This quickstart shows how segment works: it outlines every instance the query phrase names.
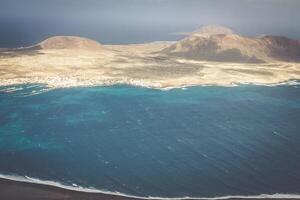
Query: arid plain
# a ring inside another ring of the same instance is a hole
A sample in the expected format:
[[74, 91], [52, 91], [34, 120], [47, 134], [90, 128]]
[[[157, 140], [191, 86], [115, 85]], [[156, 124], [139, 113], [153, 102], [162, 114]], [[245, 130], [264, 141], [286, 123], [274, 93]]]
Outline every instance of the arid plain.
[[[78, 37], [62, 36], [52, 37], [34, 46], [24, 48], [12, 49], [1, 49], [0, 54], [0, 86], [29, 83], [34, 83], [45, 84], [51, 88], [104, 85], [125, 84], [163, 89], [166, 88], [181, 87], [197, 85], [213, 85], [232, 86], [238, 84], [277, 84], [297, 79], [300, 79], [300, 64], [298, 61], [271, 59], [269, 58], [262, 62], [252, 62], [234, 59], [240, 52], [234, 56], [232, 52], [233, 47], [222, 52], [222, 58], [226, 55], [226, 63], [219, 59], [221, 53], [202, 59], [203, 55], [198, 59], [192, 56], [184, 56], [188, 53], [182, 54], [178, 54], [168, 51], [173, 48], [181, 52], [199, 51], [204, 48], [211, 49], [211, 45], [212, 37], [219, 37], [219, 42], [218, 46], [222, 46], [229, 39], [229, 44], [234, 44], [233, 40], [241, 44], [243, 50], [243, 54], [250, 52], [248, 46], [252, 48], [261, 48], [253, 46], [253, 41], [257, 44], [261, 44], [261, 40], [255, 39], [251, 40], [252, 43], [247, 42], [251, 39], [241, 37], [231, 33], [224, 33], [224, 29], [208, 28], [209, 36], [206, 32], [199, 34], [186, 37], [189, 38], [178, 42], [158, 42], [141, 44], [121, 45], [102, 45], [90, 39]], [[201, 44], [196, 43], [198, 49], [195, 49], [194, 42], [200, 37]], [[242, 42], [237, 40], [242, 40], [249, 43], [243, 46]], [[185, 45], [186, 41], [191, 42], [191, 46]], [[220, 51], [220, 49], [214, 49], [214, 51]], [[202, 42], [203, 38], [207, 41]]]

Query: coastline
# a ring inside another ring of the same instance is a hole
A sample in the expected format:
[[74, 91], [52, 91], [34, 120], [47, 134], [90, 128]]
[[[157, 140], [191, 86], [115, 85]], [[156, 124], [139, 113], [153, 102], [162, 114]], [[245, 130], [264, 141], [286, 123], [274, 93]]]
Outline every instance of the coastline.
[[276, 194], [268, 195], [264, 194], [255, 196], [231, 196], [209, 197], [210, 198], [202, 197], [176, 197], [172, 198], [162, 197], [141, 197], [128, 195], [115, 192], [110, 192], [93, 189], [71, 186], [67, 186], [51, 181], [44, 181], [27, 177], [23, 177], [11, 176], [0, 175], [0, 197], [9, 200], [32, 200], [36, 199], [51, 200], [64, 200], [68, 199], [77, 200], [87, 199], [92, 200], [169, 200], [178, 200], [182, 199], [189, 200], [228, 200], [249, 199], [253, 200], [260, 199], [271, 200], [275, 199], [286, 200], [293, 200], [300, 199], [300, 195], [290, 194]]
[[294, 62], [272, 61], [265, 63], [239, 63], [227, 62], [203, 61], [171, 56], [159, 52], [166, 47], [165, 43], [160, 42], [155, 44], [121, 45], [102, 45], [103, 49], [93, 51], [84, 49], [48, 49], [0, 52], [0, 86], [6, 86], [18, 84], [44, 84], [49, 88], [62, 88], [79, 87], [102, 86], [108, 86], [120, 84], [165, 90], [174, 88], [178, 88], [194, 86], [223, 86], [230, 87], [242, 84], [273, 85], [280, 84], [294, 80], [300, 80], [300, 63]]
[[106, 199], [115, 200], [129, 200], [134, 198], [120, 197], [122, 196], [104, 194], [98, 193], [89, 193], [70, 190], [48, 185], [34, 183], [24, 182], [17, 181], [0, 178], [0, 198], [7, 200], [32, 200], [36, 199], [41, 200], [61, 200], [70, 199], [74, 200], [85, 199], [95, 200], [97, 199], [102, 200]]
[[[285, 85], [300, 85], [300, 79], [294, 79], [283, 81], [276, 82], [272, 83], [266, 83], [244, 82], [236, 82], [225, 84], [189, 84], [169, 86], [163, 86], [159, 84], [154, 83], [152, 84], [147, 82], [137, 81], [108, 81], [100, 83], [86, 83], [82, 82], [82, 83], [65, 84], [61, 82], [57, 84], [50, 84], [46, 82], [42, 81], [20, 81], [18, 80], [6, 82], [1, 82], [0, 78], [0, 87], [17, 87], [23, 85], [43, 85], [43, 91], [48, 91], [54, 89], [60, 89], [84, 87], [107, 87], [114, 86], [123, 85], [131, 87], [139, 87], [144, 88], [155, 89], [165, 91], [175, 89], [186, 89], [192, 87], [207, 87], [211, 86], [226, 87], [234, 87], [244, 85], [249, 85], [264, 86], [271, 87]], [[5, 91], [6, 90], [1, 90], [0, 92]], [[19, 88], [14, 91], [20, 90]]]

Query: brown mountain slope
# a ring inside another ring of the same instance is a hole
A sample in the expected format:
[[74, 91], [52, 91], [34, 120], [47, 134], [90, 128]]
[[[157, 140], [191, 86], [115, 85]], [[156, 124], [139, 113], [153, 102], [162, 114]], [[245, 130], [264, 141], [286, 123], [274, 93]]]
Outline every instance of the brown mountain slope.
[[101, 50], [102, 48], [102, 46], [97, 42], [93, 40], [87, 38], [72, 36], [54, 36], [56, 37], [51, 37], [43, 41], [36, 46], [40, 47], [42, 49], [75, 49], [94, 50]]
[[217, 27], [217, 28], [210, 27], [205, 27], [191, 34], [182, 40], [162, 50], [164, 54], [180, 57], [199, 60], [227, 62], [255, 63], [260, 62], [265, 62], [277, 60], [284, 61], [293, 61], [300, 62], [300, 41], [276, 36], [268, 36], [257, 38], [244, 37], [233, 33], [230, 29]]
[[277, 60], [288, 61], [293, 61], [300, 62], [300, 40], [295, 40], [284, 37], [276, 36], [266, 36], [261, 38], [260, 38], [267, 50], [268, 56], [272, 58]]

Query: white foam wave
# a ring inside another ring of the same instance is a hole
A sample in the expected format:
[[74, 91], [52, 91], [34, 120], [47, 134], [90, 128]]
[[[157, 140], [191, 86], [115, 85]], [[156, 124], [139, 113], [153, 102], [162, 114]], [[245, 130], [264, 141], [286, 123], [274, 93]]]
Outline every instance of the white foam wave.
[[45, 87], [44, 85], [25, 85], [27, 86], [21, 85], [17, 85], [15, 86], [5, 87], [1, 89], [0, 88], [0, 92], [7, 93], [14, 93], [18, 96], [20, 97], [24, 97], [31, 96], [43, 93], [50, 91], [52, 88]]
[[38, 184], [51, 186], [60, 188], [73, 191], [76, 191], [88, 193], [95, 193], [111, 195], [131, 198], [149, 200], [186, 200], [190, 199], [201, 200], [224, 200], [233, 198], [242, 199], [254, 199], [252, 198], [261, 199], [283, 199], [281, 198], [288, 199], [300, 199], [300, 194], [278, 194], [280, 193], [272, 194], [264, 194], [249, 196], [238, 195], [214, 197], [191, 197], [187, 196], [183, 197], [155, 197], [151, 196], [145, 197], [141, 196], [129, 195], [122, 193], [118, 192], [114, 192], [92, 188], [86, 188], [79, 186], [75, 184], [70, 185], [66, 185], [61, 183], [49, 180], [43, 180], [26, 176], [8, 175], [0, 174], [0, 178], [3, 179], [22, 182]]
[[240, 85], [250, 85], [265, 86], [271, 86], [269, 87], [280, 86], [287, 85], [294, 86], [298, 86], [300, 85], [300, 81], [298, 80], [288, 80], [290, 81], [286, 81], [277, 83], [266, 84], [260, 83], [249, 83], [237, 84], [237, 86]]
[[50, 88], [42, 88], [37, 90], [32, 90], [31, 92], [25, 93], [20, 95], [20, 97], [25, 97], [32, 96], [48, 92], [54, 89]]
[[291, 86], [300, 86], [300, 81], [298, 80], [288, 80], [290, 81], [286, 81], [277, 83], [253, 83], [251, 82], [247, 83], [232, 82], [232, 83], [227, 85], [209, 84], [188, 84], [179, 86], [169, 87], [158, 87], [153, 89], [158, 89], [164, 91], [166, 91], [174, 89], [180, 89], [185, 90], [192, 87], [208, 87], [212, 86], [227, 87], [236, 87], [244, 85], [264, 86], [271, 87], [288, 85]]
[[[146, 88], [153, 89], [157, 89], [163, 91], [167, 91], [175, 89], [180, 89], [184, 90], [193, 87], [208, 87], [212, 86], [227, 87], [233, 87], [245, 85], [270, 86], [269, 87], [277, 86], [288, 85], [296, 87], [300, 86], [300, 80], [290, 80], [277, 83], [261, 83], [245, 82], [239, 83], [241, 82], [233, 82], [229, 84], [187, 84], [175, 86], [163, 87], [159, 83], [155, 83], [147, 82], [139, 80], [127, 80], [122, 80], [111, 82], [113, 81], [109, 81], [101, 83], [92, 83], [65, 85], [61, 85], [41, 84], [43, 83], [31, 85], [24, 87], [26, 88], [18, 88], [12, 87], [17, 84], [7, 84], [6, 87], [8, 88], [0, 89], [0, 92], [4, 92], [8, 93], [12, 92], [16, 92], [20, 90], [32, 88], [38, 89], [30, 94], [25, 94], [24, 97], [27, 96], [35, 95], [46, 92], [50, 90], [63, 88], [86, 87], [98, 87], [105, 86], [103, 87], [121, 85]], [[3, 83], [2, 86], [6, 86]], [[21, 85], [23, 84], [18, 84]]]
[[22, 90], [24, 89], [21, 87], [6, 87], [8, 88], [1, 89], [0, 92], [9, 93], [11, 93]]

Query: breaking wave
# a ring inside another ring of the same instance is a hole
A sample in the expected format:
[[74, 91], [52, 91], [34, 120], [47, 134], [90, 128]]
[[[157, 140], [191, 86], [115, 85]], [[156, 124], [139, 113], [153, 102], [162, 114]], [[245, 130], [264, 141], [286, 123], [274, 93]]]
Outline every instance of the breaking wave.
[[53, 89], [54, 88], [49, 88], [44, 85], [39, 84], [35, 85], [31, 84], [27, 85], [23, 85], [23, 84], [21, 85], [17, 85], [0, 87], [0, 93], [9, 93], [16, 94], [17, 97], [26, 97], [35, 95], [47, 92]]
[[91, 193], [97, 193], [101, 194], [118, 196], [138, 199], [151, 200], [173, 200], [186, 199], [209, 200], [223, 200], [235, 198], [244, 199], [254, 199], [252, 198], [261, 199], [270, 199], [268, 198], [277, 199], [283, 199], [281, 198], [290, 199], [296, 199], [300, 198], [300, 194], [278, 194], [280, 193], [272, 194], [268, 194], [252, 195], [246, 196], [248, 195], [239, 195], [212, 197], [191, 197], [187, 196], [183, 197], [161, 197], [147, 196], [149, 197], [130, 195], [126, 194], [115, 191], [115, 192], [97, 189], [95, 188], [88, 188], [79, 186], [75, 184], [70, 185], [66, 185], [61, 183], [49, 180], [43, 180], [26, 176], [8, 175], [0, 174], [0, 178], [3, 179], [20, 182], [37, 184], [50, 186], [58, 188], [66, 189], [67, 190], [80, 192]]

